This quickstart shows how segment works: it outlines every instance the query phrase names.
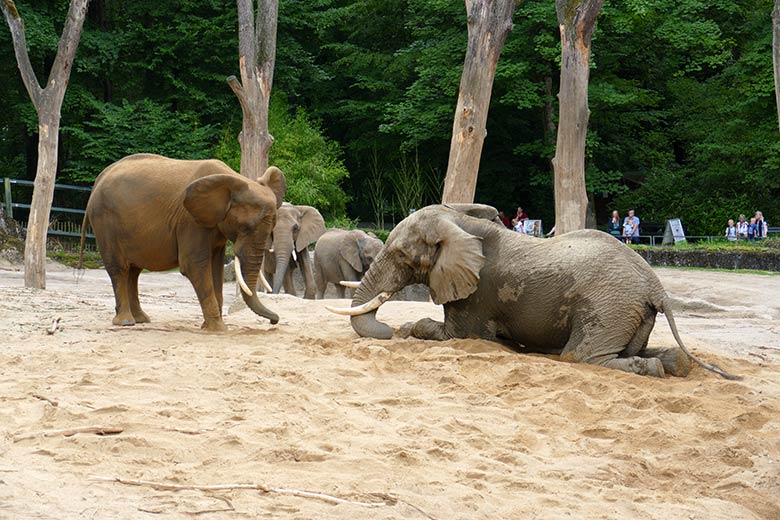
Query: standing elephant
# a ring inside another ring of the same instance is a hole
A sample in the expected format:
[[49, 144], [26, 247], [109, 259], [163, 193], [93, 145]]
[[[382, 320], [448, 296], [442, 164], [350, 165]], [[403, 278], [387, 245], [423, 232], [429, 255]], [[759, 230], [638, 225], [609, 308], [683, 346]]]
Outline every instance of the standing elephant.
[[266, 257], [263, 267], [266, 278], [272, 283], [272, 293], [278, 294], [283, 285], [286, 293], [293, 295], [297, 295], [293, 280], [293, 268], [300, 266], [304, 279], [305, 287], [304, 298], [315, 299], [315, 285], [311, 261], [308, 251], [308, 245], [318, 239], [326, 231], [322, 215], [314, 207], [302, 205], [293, 205], [286, 202], [278, 209], [276, 224], [273, 230], [272, 246], [266, 251]]
[[[526, 351], [560, 354], [562, 360], [594, 364], [640, 374], [661, 377], [666, 373], [685, 377], [691, 368], [689, 359], [728, 378], [735, 378], [715, 366], [701, 362], [689, 353], [679, 337], [665, 291], [652, 269], [639, 255], [607, 234], [593, 230], [576, 231], [550, 239], [540, 239], [509, 231], [491, 221], [498, 213], [489, 206], [452, 204], [425, 207], [403, 220], [391, 233], [383, 250], [364, 277], [354, 297], [351, 309], [330, 309], [351, 314], [352, 327], [361, 336], [383, 339], [390, 338], [394, 330], [375, 319], [377, 308], [395, 292], [412, 283], [424, 283], [429, 286], [433, 301], [444, 306], [444, 323], [424, 318], [405, 327], [414, 337], [436, 340], [473, 337], [525, 346]], [[664, 312], [679, 348], [648, 349], [647, 345], [657, 312]]]
[[328, 283], [333, 283], [336, 288], [339, 298], [345, 298], [345, 287], [338, 282], [343, 280], [350, 281], [359, 281], [368, 270], [371, 264], [381, 251], [384, 243], [373, 234], [358, 230], [330, 229], [320, 237], [315, 246], [314, 264], [317, 287], [317, 297], [322, 299]]
[[[279, 169], [271, 166], [257, 182], [239, 175], [219, 160], [175, 160], [157, 155], [139, 154], [126, 157], [107, 167], [97, 178], [88, 203], [82, 231], [82, 248], [87, 222], [91, 223], [102, 258], [112, 282], [116, 303], [115, 325], [132, 325], [151, 321], [139, 306], [138, 277], [142, 270], [163, 271], [177, 267], [192, 283], [202, 308], [205, 329], [219, 331], [226, 328], [222, 318], [222, 284], [226, 241], [231, 240], [235, 245], [236, 273], [247, 307], [276, 324], [279, 317], [260, 302], [254, 290], [261, 267], [265, 249], [286, 191], [285, 177]], [[247, 279], [241, 276], [242, 267]]]

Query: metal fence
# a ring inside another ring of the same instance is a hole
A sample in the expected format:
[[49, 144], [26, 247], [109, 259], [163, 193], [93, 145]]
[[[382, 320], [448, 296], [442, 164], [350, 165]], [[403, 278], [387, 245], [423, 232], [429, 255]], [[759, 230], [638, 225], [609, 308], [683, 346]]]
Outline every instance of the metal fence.
[[[81, 237], [81, 221], [85, 213], [84, 209], [69, 208], [53, 206], [51, 209], [51, 214], [48, 235], [52, 235], [70, 237]], [[14, 216], [14, 209], [27, 210], [31, 208], [30, 204], [13, 201], [11, 185], [34, 187], [34, 181], [9, 178], [3, 178], [4, 192], [4, 202], [6, 213], [10, 217], [16, 219], [25, 231], [27, 227], [27, 221]], [[87, 187], [55, 183], [55, 190], [68, 190], [86, 192], [91, 192], [92, 187]], [[76, 214], [82, 216], [78, 223], [72, 222], [68, 220], [60, 220], [56, 218], [59, 215], [71, 215]], [[85, 236], [89, 238], [94, 238], [93, 234], [89, 233]]]

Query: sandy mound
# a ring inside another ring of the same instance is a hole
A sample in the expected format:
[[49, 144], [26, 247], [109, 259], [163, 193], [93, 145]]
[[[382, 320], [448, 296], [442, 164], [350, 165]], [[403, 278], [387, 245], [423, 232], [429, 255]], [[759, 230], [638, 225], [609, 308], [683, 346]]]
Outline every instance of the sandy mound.
[[[657, 271], [680, 307], [677, 321], [688, 348], [746, 379], [733, 383], [696, 368], [688, 378], [657, 380], [595, 367], [568, 364], [546, 357], [515, 354], [485, 341], [426, 342], [409, 339], [382, 342], [357, 338], [346, 318], [328, 314], [321, 301], [306, 301], [284, 295], [264, 299], [282, 318], [275, 327], [246, 310], [227, 316], [227, 334], [200, 332], [201, 315], [191, 285], [178, 273], [141, 275], [142, 304], [155, 322], [131, 328], [112, 327], [113, 297], [107, 275], [96, 269], [77, 281], [70, 269], [50, 267], [47, 292], [24, 289], [20, 271], [0, 271], [0, 518], [370, 518], [375, 519], [624, 518], [780, 519], [780, 339], [780, 277], [661, 269]], [[201, 485], [249, 483], [325, 493], [355, 501], [390, 503], [376, 508], [254, 490], [172, 491], [90, 480], [94, 476]], [[422, 302], [388, 302], [378, 316], [395, 326], [425, 316], [441, 319], [441, 308]], [[42, 435], [44, 431], [94, 426], [122, 428], [117, 435]], [[664, 318], [659, 317], [650, 345], [670, 345], [673, 341]], [[58, 316], [64, 329], [50, 336], [45, 330]], [[226, 308], [235, 287], [226, 286]]]

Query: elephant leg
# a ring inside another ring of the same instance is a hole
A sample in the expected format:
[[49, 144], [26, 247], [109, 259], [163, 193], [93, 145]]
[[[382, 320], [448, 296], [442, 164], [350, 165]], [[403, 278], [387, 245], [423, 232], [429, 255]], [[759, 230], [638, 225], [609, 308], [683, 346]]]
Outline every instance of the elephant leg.
[[130, 267], [128, 274], [128, 294], [131, 312], [136, 323], [148, 323], [151, 321], [148, 315], [141, 309], [139, 297], [138, 279], [142, 269], [135, 267]]
[[645, 347], [654, 322], [654, 314], [651, 319], [647, 316], [643, 319], [631, 338], [626, 338], [622, 332], [614, 329], [601, 332], [593, 332], [588, 330], [588, 325], [577, 321], [572, 326], [572, 333], [561, 354], [561, 360], [597, 365], [642, 375], [648, 375], [658, 377], [665, 377], [664, 369], [661, 359], [642, 357], [634, 355]]
[[131, 308], [129, 294], [129, 269], [123, 269], [109, 273], [114, 291], [115, 297], [115, 308], [116, 314], [112, 321], [113, 325], [127, 326], [131, 326], [136, 324]]
[[623, 354], [626, 358], [635, 355], [648, 359], [657, 358], [662, 364], [664, 373], [680, 377], [686, 377], [691, 369], [691, 362], [687, 355], [680, 349], [676, 347], [672, 348], [647, 348], [648, 341], [656, 320], [656, 311], [648, 308], [648, 313], [643, 321]]
[[317, 293], [317, 299], [323, 299], [327, 285], [327, 280], [325, 279], [325, 275], [323, 271], [323, 267], [317, 262], [315, 265], [315, 277]]
[[677, 346], [672, 348], [658, 348], [646, 349], [638, 355], [647, 358], [656, 358], [660, 360], [663, 366], [665, 372], [678, 377], [686, 377], [690, 372], [692, 367], [690, 358]]
[[115, 308], [116, 314], [112, 321], [113, 325], [128, 326], [135, 325], [136, 322], [132, 314], [129, 296], [129, 268], [125, 267], [119, 268], [115, 266], [105, 265], [111, 279], [115, 297]]
[[287, 270], [284, 276], [283, 286], [286, 293], [293, 296], [297, 296], [297, 291], [295, 287], [293, 275], [294, 269], [291, 267], [287, 269]]
[[201, 328], [212, 331], [225, 331], [226, 327], [221, 316], [221, 308], [215, 295], [213, 277], [211, 267], [211, 253], [206, 245], [200, 248], [196, 247], [186, 250], [180, 250], [179, 259], [181, 273], [188, 278], [193, 285], [201, 306], [204, 318]]
[[304, 248], [302, 251], [298, 252], [298, 262], [304, 278], [304, 299], [315, 299], [315, 284], [313, 270], [311, 264], [312, 263], [308, 248]]
[[211, 261], [212, 279], [212, 283], [215, 296], [220, 312], [222, 316], [223, 300], [224, 265], [225, 255], [225, 248], [218, 248], [212, 252]]
[[451, 336], [446, 332], [444, 323], [433, 320], [429, 318], [424, 318], [415, 322], [411, 322], [404, 325], [398, 330], [397, 335], [400, 337], [407, 337], [410, 335], [418, 339], [442, 341], [451, 339]]
[[589, 364], [595, 364], [606, 367], [616, 369], [641, 375], [647, 375], [661, 378], [665, 377], [664, 367], [661, 360], [654, 357], [650, 358], [635, 356], [619, 358], [606, 356], [601, 359], [594, 359]]

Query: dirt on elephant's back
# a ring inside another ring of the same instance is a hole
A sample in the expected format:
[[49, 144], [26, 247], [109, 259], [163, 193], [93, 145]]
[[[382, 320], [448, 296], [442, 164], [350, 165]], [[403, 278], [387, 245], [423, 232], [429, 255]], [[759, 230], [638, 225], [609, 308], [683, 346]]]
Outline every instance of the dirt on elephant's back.
[[[106, 272], [91, 269], [79, 280], [71, 270], [51, 264], [45, 291], [24, 290], [21, 271], [0, 271], [0, 518], [136, 518], [145, 514], [179, 517], [207, 514], [211, 518], [269, 517], [278, 518], [646, 518], [779, 519], [780, 404], [780, 277], [658, 269], [658, 273], [674, 299], [677, 324], [688, 347], [703, 359], [744, 376], [744, 381], [727, 381], [696, 367], [688, 378], [653, 379], [596, 367], [564, 363], [551, 357], [518, 354], [479, 339], [439, 342], [399, 339], [380, 341], [357, 338], [346, 317], [329, 314], [322, 303], [281, 295], [262, 298], [282, 319], [274, 326], [245, 310], [226, 316], [227, 334], [200, 332], [202, 318], [195, 293], [179, 273], [144, 273], [140, 278], [141, 304], [154, 322], [129, 328], [112, 327], [113, 296]], [[442, 318], [441, 308], [426, 302], [390, 301], [381, 308], [377, 317], [396, 327], [421, 317]], [[278, 488], [269, 494], [245, 489], [163, 489], [96, 480], [95, 476], [190, 486], [257, 484]], [[673, 341], [664, 317], [659, 316], [650, 346], [671, 346]], [[350, 501], [336, 504], [294, 490], [322, 493]], [[235, 296], [234, 284], [225, 284], [225, 308]], [[122, 429], [120, 433], [96, 436], [94, 427]], [[57, 317], [60, 328], [52, 335], [45, 332]]]

